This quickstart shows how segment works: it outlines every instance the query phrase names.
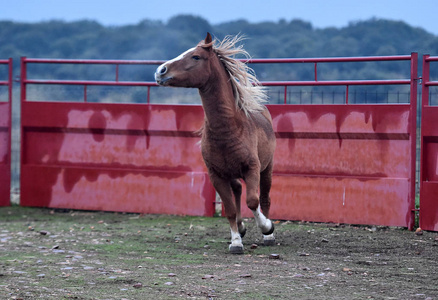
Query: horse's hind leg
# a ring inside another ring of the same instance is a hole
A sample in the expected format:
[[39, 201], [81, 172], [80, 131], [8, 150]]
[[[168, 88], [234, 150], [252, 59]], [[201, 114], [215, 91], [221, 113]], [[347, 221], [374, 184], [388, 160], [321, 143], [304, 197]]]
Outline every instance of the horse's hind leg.
[[243, 246], [241, 236], [239, 232], [236, 217], [236, 206], [232, 198], [232, 189], [229, 181], [223, 179], [217, 176], [210, 174], [210, 178], [213, 185], [216, 190], [219, 194], [223, 203], [225, 210], [225, 214], [229, 222], [231, 231], [231, 243], [229, 247], [230, 253], [235, 254], [243, 254]]
[[[269, 195], [271, 187], [272, 181], [272, 168], [273, 166], [272, 161], [269, 165], [260, 175], [260, 204], [261, 210], [266, 217], [269, 218], [269, 215], [271, 200]], [[265, 245], [275, 245], [275, 238], [273, 233], [269, 234], [265, 234], [263, 237]]]
[[261, 230], [264, 235], [268, 235], [272, 234], [274, 230], [274, 226], [272, 222], [265, 216], [261, 210], [261, 206], [259, 200], [258, 189], [260, 181], [260, 175], [259, 170], [250, 170], [245, 177], [245, 181], [247, 185], [247, 203], [248, 207], [252, 210], [255, 219], [258, 226]]
[[260, 177], [260, 206], [263, 213], [269, 219], [269, 215], [271, 200], [269, 195], [270, 193], [272, 182], [272, 160], [271, 162], [266, 169], [261, 172]]
[[246, 232], [246, 228], [242, 220], [241, 213], [241, 203], [242, 185], [239, 179], [236, 179], [231, 181], [231, 185], [232, 191], [234, 195], [236, 206], [236, 219], [239, 233], [242, 238], [245, 236]]

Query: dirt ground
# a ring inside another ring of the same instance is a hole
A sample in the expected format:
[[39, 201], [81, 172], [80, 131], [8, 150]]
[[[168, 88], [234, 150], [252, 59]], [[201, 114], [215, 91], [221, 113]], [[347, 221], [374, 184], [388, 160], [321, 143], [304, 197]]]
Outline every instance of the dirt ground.
[[248, 232], [244, 239], [245, 255], [228, 254], [229, 228], [225, 218], [183, 217], [52, 210], [14, 207], [0, 208], [0, 299], [262, 299], [438, 299], [438, 235], [427, 231], [420, 236], [405, 229], [395, 228], [276, 221], [276, 246], [260, 246], [261, 236], [252, 219], [247, 220]]

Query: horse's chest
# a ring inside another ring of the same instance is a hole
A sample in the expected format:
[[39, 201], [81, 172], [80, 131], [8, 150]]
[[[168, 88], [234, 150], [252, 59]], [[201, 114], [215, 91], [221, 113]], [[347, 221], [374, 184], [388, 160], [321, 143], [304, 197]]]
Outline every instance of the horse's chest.
[[235, 141], [229, 141], [207, 140], [202, 143], [202, 154], [206, 165], [209, 169], [227, 176], [234, 177], [240, 177], [247, 167], [254, 159], [253, 154], [248, 146], [241, 142]]

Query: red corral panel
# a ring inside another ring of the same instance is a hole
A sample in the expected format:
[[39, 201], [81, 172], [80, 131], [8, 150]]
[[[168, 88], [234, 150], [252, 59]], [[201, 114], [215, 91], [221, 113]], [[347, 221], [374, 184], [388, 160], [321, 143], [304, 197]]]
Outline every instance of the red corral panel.
[[203, 118], [203, 111], [201, 106], [104, 104], [76, 103], [25, 102], [22, 108], [22, 128], [23, 146], [21, 176], [21, 204], [25, 206], [37, 206], [79, 209], [211, 216], [214, 212], [214, 191], [209, 181], [200, 153], [199, 138], [194, 132], [202, 126]]
[[429, 95], [429, 86], [438, 86], [438, 81], [431, 81], [430, 76], [431, 62], [438, 62], [438, 57], [431, 57], [426, 54], [423, 58], [423, 73], [422, 96], [421, 139], [421, 162], [420, 185], [420, 227], [425, 230], [438, 231], [438, 106], [431, 106]]
[[[207, 175], [198, 144], [199, 138], [194, 132], [202, 126], [204, 115], [201, 106], [182, 105], [110, 104], [87, 103], [87, 85], [141, 86], [152, 87], [156, 83], [144, 82], [118, 81], [118, 74], [115, 81], [86, 81], [26, 79], [26, 63], [62, 63], [75, 64], [73, 60], [43, 60], [22, 58], [22, 113], [21, 204], [29, 206], [171, 214], [213, 215], [215, 194]], [[272, 193], [271, 218], [280, 219], [361, 224], [372, 224], [413, 227], [415, 202], [415, 169], [417, 53], [409, 56], [309, 59], [254, 60], [249, 63], [314, 63], [315, 81], [263, 82], [267, 86], [284, 86], [284, 99], [286, 104], [288, 86], [346, 86], [345, 105], [269, 105], [277, 137]], [[339, 62], [397, 61], [409, 61], [411, 73], [409, 79], [381, 80], [322, 81], [317, 79], [317, 64]], [[353, 85], [410, 85], [410, 104], [353, 105], [348, 102], [349, 88]], [[38, 102], [26, 101], [26, 84], [39, 85], [49, 84], [84, 85], [84, 103], [50, 102]], [[161, 62], [92, 61], [80, 60], [79, 64], [156, 64]], [[246, 207], [243, 215], [252, 216]]]
[[[369, 105], [270, 105], [269, 109], [273, 118], [277, 139], [277, 147], [274, 160], [274, 174], [271, 195], [271, 218], [325, 222], [403, 226], [412, 229], [414, 224], [415, 189], [417, 62], [417, 54], [413, 53], [409, 59], [411, 63], [411, 74], [409, 80], [393, 80], [392, 84], [406, 84], [410, 86], [410, 103], [393, 105], [389, 104]], [[348, 86], [353, 85], [391, 84], [381, 80], [353, 81], [317, 81], [316, 64], [326, 62], [367, 61], [363, 58], [331, 58], [327, 59], [308, 59], [304, 62], [315, 63], [315, 81], [273, 82], [263, 84], [275, 86], [313, 86], [346, 85], [346, 103], [348, 103]], [[243, 206], [243, 215], [249, 217], [253, 214]], [[390, 59], [407, 59], [400, 57], [393, 57]], [[376, 61], [386, 60], [379, 56]], [[284, 60], [272, 60], [277, 63]]]
[[12, 93], [12, 59], [7, 60], [0, 60], [0, 68], [6, 68], [8, 71], [8, 77], [6, 80], [0, 81], [0, 86], [6, 86], [5, 98], [0, 100], [0, 206], [10, 206], [10, 193], [11, 171], [11, 129], [12, 125], [11, 121]]
[[[412, 216], [412, 204], [409, 200], [411, 181], [410, 105], [281, 105], [269, 106], [277, 136], [277, 148], [275, 153], [273, 186], [271, 196], [271, 218], [357, 224], [376, 224], [396, 226], [408, 226]], [[245, 216], [251, 216], [250, 212], [246, 211]]]

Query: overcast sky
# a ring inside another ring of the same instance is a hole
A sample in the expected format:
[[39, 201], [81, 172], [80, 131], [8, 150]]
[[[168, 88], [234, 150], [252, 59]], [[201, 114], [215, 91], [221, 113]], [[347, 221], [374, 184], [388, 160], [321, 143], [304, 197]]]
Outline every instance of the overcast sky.
[[0, 20], [9, 20], [27, 22], [33, 22], [53, 20], [73, 21], [86, 19], [95, 20], [104, 25], [118, 25], [135, 24], [144, 19], [159, 20], [166, 22], [170, 17], [180, 14], [191, 14], [203, 17], [212, 24], [216, 24], [239, 19], [245, 19], [251, 22], [271, 21], [299, 19], [311, 22], [314, 27], [323, 28], [331, 26], [338, 27], [347, 26], [350, 21], [368, 20], [373, 17], [394, 20], [401, 20], [413, 26], [422, 28], [438, 36], [438, 0], [362, 0], [358, 1], [352, 0], [230, 0], [209, 1], [205, 0], [92, 0], [3, 0], [0, 9]]

